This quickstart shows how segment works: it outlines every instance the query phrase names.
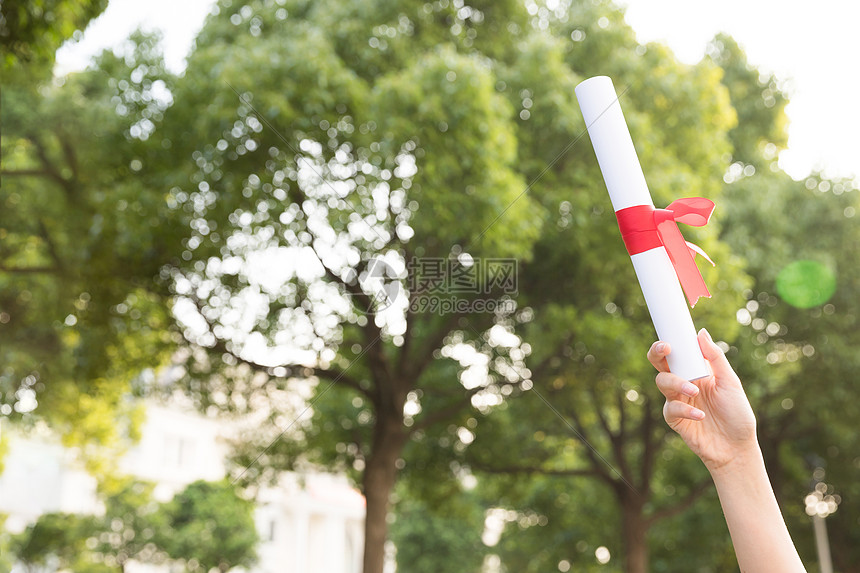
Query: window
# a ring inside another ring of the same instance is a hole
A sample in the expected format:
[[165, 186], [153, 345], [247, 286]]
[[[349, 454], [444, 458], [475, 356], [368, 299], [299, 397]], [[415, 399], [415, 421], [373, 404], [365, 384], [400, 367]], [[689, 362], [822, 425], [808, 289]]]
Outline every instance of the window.
[[165, 436], [163, 455], [163, 462], [167, 467], [180, 468], [193, 467], [195, 450], [195, 445], [193, 440], [174, 435]]

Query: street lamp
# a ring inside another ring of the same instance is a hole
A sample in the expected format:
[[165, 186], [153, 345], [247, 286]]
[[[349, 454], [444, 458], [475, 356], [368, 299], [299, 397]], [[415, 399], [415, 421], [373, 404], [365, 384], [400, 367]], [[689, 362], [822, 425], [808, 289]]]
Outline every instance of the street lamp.
[[817, 468], [813, 475], [816, 480], [813, 491], [805, 497], [806, 513], [812, 517], [820, 570], [821, 573], [833, 573], [833, 570], [826, 527], [825, 518], [836, 511], [841, 499], [839, 495], [827, 494], [828, 488], [827, 484], [820, 480], [825, 476], [822, 468]]

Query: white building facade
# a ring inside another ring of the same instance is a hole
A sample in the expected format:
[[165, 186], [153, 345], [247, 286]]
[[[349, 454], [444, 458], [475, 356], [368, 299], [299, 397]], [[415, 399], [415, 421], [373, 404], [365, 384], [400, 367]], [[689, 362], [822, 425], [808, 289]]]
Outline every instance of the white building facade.
[[[255, 520], [261, 540], [257, 548], [258, 561], [250, 573], [361, 573], [365, 504], [363, 496], [348, 483], [345, 477], [326, 474], [284, 474], [279, 487], [261, 489], [258, 495]], [[5, 469], [0, 476], [0, 512], [7, 515], [6, 528], [13, 532], [21, 531], [43, 513], [54, 512], [96, 514], [104, 510], [96, 494], [96, 480], [85, 472], [73, 454], [45, 431], [23, 437], [12, 437], [4, 462]], [[149, 403], [139, 443], [120, 460], [120, 468], [125, 473], [156, 484], [155, 497], [166, 501], [190, 483], [200, 479], [214, 481], [225, 477], [228, 448], [224, 423], [176, 408]], [[156, 568], [148, 566], [140, 569], [152, 573]]]

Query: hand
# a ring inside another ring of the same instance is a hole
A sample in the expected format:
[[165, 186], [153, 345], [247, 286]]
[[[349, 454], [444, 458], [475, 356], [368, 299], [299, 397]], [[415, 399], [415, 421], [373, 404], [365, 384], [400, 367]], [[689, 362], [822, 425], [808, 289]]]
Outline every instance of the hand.
[[667, 343], [656, 341], [649, 350], [647, 355], [649, 360], [660, 373], [656, 377], [657, 387], [666, 398], [663, 414], [668, 425], [679, 434], [691, 450], [699, 456], [712, 473], [737, 458], [757, 449], [755, 416], [738, 377], [732, 369], [721, 348], [715, 344], [706, 330], [702, 329], [698, 335], [698, 342], [712, 372], [710, 376], [690, 382], [669, 372], [666, 356], [672, 351]]

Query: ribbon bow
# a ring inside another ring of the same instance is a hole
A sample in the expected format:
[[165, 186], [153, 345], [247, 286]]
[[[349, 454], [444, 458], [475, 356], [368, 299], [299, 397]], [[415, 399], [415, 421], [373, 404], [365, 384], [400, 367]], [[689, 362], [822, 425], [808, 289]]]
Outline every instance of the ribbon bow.
[[713, 265], [715, 264], [702, 249], [692, 243], [686, 242], [677, 226], [678, 222], [700, 227], [706, 225], [715, 207], [712, 201], [699, 197], [677, 199], [665, 209], [657, 209], [650, 205], [640, 205], [618, 210], [616, 214], [623, 239], [629, 254], [633, 255], [658, 247], [665, 247], [690, 305], [694, 307], [700, 296], [710, 298], [710, 294], [695, 261], [695, 255], [700, 254]]

